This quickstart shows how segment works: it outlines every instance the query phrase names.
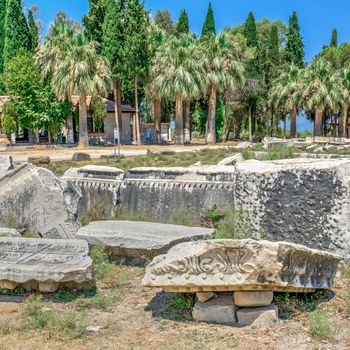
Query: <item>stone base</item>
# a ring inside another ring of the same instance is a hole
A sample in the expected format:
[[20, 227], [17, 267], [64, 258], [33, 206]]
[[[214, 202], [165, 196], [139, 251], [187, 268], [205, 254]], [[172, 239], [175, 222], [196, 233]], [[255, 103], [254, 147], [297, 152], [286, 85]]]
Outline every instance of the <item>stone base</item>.
[[277, 322], [278, 320], [278, 309], [276, 305], [271, 305], [266, 307], [252, 308], [243, 308], [237, 311], [237, 316], [238, 324], [244, 326], [250, 325], [258, 327], [269, 326]]
[[196, 303], [192, 313], [194, 320], [201, 322], [205, 322], [212, 323], [232, 325], [237, 325], [236, 314], [237, 309], [233, 302], [232, 295], [222, 295], [217, 298], [212, 299], [207, 302], [203, 304], [199, 302]]
[[234, 304], [240, 307], [259, 307], [268, 306], [272, 303], [273, 299], [273, 291], [244, 291], [240, 292], [235, 292], [234, 295]]

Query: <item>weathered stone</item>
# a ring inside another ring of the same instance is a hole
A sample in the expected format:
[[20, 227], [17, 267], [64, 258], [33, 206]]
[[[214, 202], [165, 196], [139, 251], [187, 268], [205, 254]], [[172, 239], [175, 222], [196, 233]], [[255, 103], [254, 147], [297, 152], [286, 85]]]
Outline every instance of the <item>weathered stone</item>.
[[157, 255], [166, 253], [170, 248], [179, 243], [204, 239], [209, 239], [213, 237], [215, 230], [203, 228], [189, 227], [174, 225], [143, 222], [117, 221], [96, 221], [80, 229], [76, 235], [75, 238], [85, 240], [91, 245], [104, 245], [111, 256], [117, 258], [134, 258], [144, 260], [151, 260]]
[[89, 154], [81, 152], [77, 152], [75, 153], [74, 153], [72, 157], [72, 161], [89, 161], [91, 160], [91, 156]]
[[244, 159], [241, 153], [239, 153], [232, 156], [226, 158], [222, 160], [218, 163], [218, 166], [231, 166], [244, 161]]
[[237, 291], [235, 292], [234, 293], [234, 299], [235, 305], [239, 306], [240, 307], [256, 307], [267, 306], [271, 304], [273, 300], [273, 291]]
[[60, 284], [65, 284], [71, 282], [79, 284], [91, 283], [94, 279], [93, 273], [92, 260], [88, 255], [89, 251], [87, 242], [79, 240], [62, 240], [36, 239], [14, 238], [0, 238], [0, 285], [6, 288], [23, 285], [26, 288], [39, 286], [39, 290], [45, 292], [52, 292], [56, 290]]
[[236, 317], [236, 311], [237, 309], [233, 302], [232, 295], [221, 295], [217, 297], [219, 298], [212, 299], [205, 303], [197, 302], [194, 307], [192, 312], [192, 316], [194, 320], [201, 322], [224, 324], [233, 325], [237, 324]]
[[324, 153], [325, 152], [323, 147], [321, 146], [318, 147], [313, 150], [313, 153]]
[[269, 326], [277, 322], [278, 322], [278, 309], [276, 305], [270, 305], [270, 306], [254, 308], [245, 308], [237, 310], [237, 316], [238, 324], [247, 326], [248, 325], [259, 327]]
[[265, 137], [263, 140], [263, 147], [264, 149], [268, 149], [272, 147], [278, 146], [282, 146], [289, 147], [293, 146], [293, 142], [292, 141], [287, 139], [283, 139], [272, 137]]
[[333, 282], [340, 259], [332, 254], [290, 243], [282, 242], [256, 241], [248, 239], [246, 240], [211, 240], [181, 243], [170, 249], [166, 255], [158, 256], [147, 266], [145, 276], [143, 280], [143, 285], [149, 287], [159, 287], [170, 292], [201, 292], [238, 291], [245, 290], [252, 291], [267, 290], [297, 292], [310, 292], [316, 289], [323, 289], [332, 288]]
[[14, 290], [18, 285], [18, 283], [12, 281], [6, 280], [0, 280], [0, 288], [11, 290]]
[[14, 168], [12, 156], [4, 155], [0, 155], [0, 177], [2, 177], [7, 171], [15, 169]]
[[203, 293], [197, 293], [197, 298], [200, 303], [204, 303], [216, 297], [217, 295], [215, 293], [211, 292], [205, 292]]
[[15, 229], [7, 228], [1, 228], [0, 226], [0, 237], [21, 237], [21, 235], [19, 231]]
[[16, 228], [31, 231], [47, 238], [71, 238], [77, 231], [79, 227], [78, 218], [78, 206], [81, 194], [78, 188], [69, 180], [63, 180], [56, 177], [48, 170], [36, 167], [30, 164], [26, 164], [10, 172], [4, 177], [0, 179], [0, 222], [4, 227], [7, 220], [11, 219], [15, 224]]
[[233, 146], [233, 148], [242, 149], [250, 148], [252, 147], [252, 143], [245, 141], [239, 143], [235, 146]]
[[38, 157], [29, 157], [28, 159], [28, 163], [30, 163], [34, 165], [43, 165], [48, 164], [52, 161], [51, 160], [49, 156], [40, 156]]

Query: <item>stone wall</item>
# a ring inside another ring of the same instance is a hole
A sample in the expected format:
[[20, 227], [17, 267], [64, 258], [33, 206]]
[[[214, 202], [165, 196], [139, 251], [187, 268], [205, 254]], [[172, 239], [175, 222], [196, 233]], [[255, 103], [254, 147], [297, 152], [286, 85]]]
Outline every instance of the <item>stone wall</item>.
[[117, 169], [118, 177], [105, 170], [103, 179], [94, 169], [76, 171], [75, 174], [66, 174], [82, 191], [83, 199], [80, 205], [80, 214], [84, 213], [95, 203], [102, 203], [108, 197], [108, 212], [117, 206], [133, 211], [141, 212], [157, 218], [165, 217], [181, 207], [196, 216], [205, 208], [215, 204], [220, 208], [229, 207], [247, 213], [252, 228], [268, 240], [284, 240], [305, 245], [314, 248], [324, 249], [350, 257], [350, 235], [348, 218], [350, 217], [349, 188], [350, 160], [327, 160], [295, 159], [269, 162], [251, 161], [239, 163], [235, 166], [204, 166], [184, 168], [137, 168], [124, 173]]

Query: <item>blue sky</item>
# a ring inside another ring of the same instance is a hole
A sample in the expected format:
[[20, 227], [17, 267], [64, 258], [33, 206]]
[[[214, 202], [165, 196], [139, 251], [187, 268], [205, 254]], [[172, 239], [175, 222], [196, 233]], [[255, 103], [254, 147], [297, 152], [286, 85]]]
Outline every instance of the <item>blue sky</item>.
[[[293, 10], [296, 10], [301, 24], [302, 34], [304, 38], [306, 58], [308, 61], [321, 50], [322, 46], [329, 43], [332, 30], [335, 26], [338, 30], [339, 41], [350, 41], [350, 28], [349, 24], [350, 16], [350, 0], [212, 0], [217, 28], [219, 31], [226, 25], [233, 26], [244, 21], [249, 11], [253, 11], [257, 20], [267, 17], [272, 20], [281, 19], [288, 23], [289, 16]], [[207, 11], [208, 1], [204, 0], [145, 0], [146, 6], [153, 14], [159, 9], [168, 9], [172, 14], [175, 20], [178, 16], [180, 11], [184, 8], [188, 11], [192, 30], [199, 34]], [[23, 0], [28, 7], [34, 4], [39, 6], [42, 21], [46, 27], [53, 20], [56, 13], [61, 10], [65, 12], [76, 21], [80, 21], [84, 13], [88, 12], [88, 0]]]

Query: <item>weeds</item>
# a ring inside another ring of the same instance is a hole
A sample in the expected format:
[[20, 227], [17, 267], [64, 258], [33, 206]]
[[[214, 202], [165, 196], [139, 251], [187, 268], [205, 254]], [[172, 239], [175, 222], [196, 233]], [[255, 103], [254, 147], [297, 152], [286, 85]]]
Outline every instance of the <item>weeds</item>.
[[115, 302], [119, 299], [119, 295], [115, 294], [103, 294], [99, 292], [97, 292], [95, 296], [87, 298], [85, 297], [78, 297], [74, 302], [78, 310], [95, 309], [100, 309], [106, 311], [115, 304]]
[[350, 291], [345, 295], [344, 299], [346, 307], [346, 313], [347, 317], [350, 317]]
[[17, 221], [16, 217], [12, 214], [5, 214], [0, 217], [0, 227], [2, 226], [6, 228], [14, 229], [17, 228]]
[[87, 226], [90, 222], [95, 221], [99, 221], [104, 220], [108, 218], [108, 215], [106, 211], [109, 206], [108, 203], [109, 203], [109, 199], [105, 196], [101, 196], [97, 199], [93, 199], [91, 202], [89, 210], [82, 216], [81, 221], [82, 226]]
[[98, 280], [99, 279], [106, 279], [104, 278], [110, 277], [114, 275], [114, 269], [115, 265], [111, 262], [109, 260], [108, 255], [105, 251], [105, 250], [104, 246], [93, 246], [90, 252], [93, 263], [95, 274]]
[[176, 296], [166, 301], [165, 307], [160, 316], [164, 318], [169, 318], [173, 320], [179, 320], [184, 318], [188, 319], [192, 317], [191, 315], [195, 302], [195, 294], [176, 294]]
[[245, 149], [243, 149], [242, 152], [241, 152], [244, 159], [244, 160], [248, 160], [255, 159], [255, 152], [247, 148]]
[[311, 335], [319, 337], [325, 339], [329, 340], [333, 339], [334, 335], [335, 329], [330, 319], [331, 314], [327, 311], [316, 310], [311, 313], [310, 313], [308, 318], [309, 324], [309, 331]]
[[260, 157], [259, 156], [259, 160], [271, 161], [276, 160], [286, 159], [290, 159], [295, 157], [294, 155], [297, 151], [297, 149], [293, 146], [274, 145], [267, 150], [267, 153]]

